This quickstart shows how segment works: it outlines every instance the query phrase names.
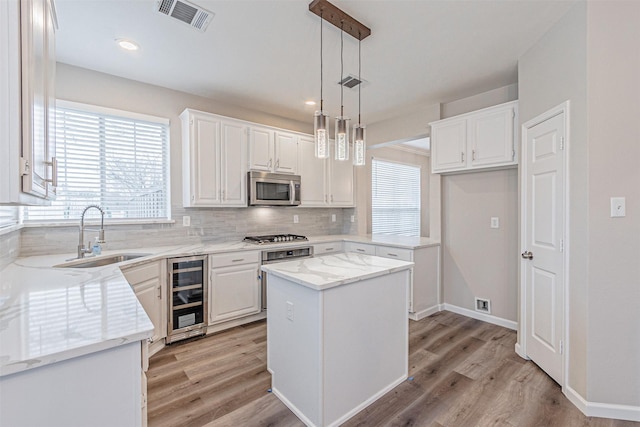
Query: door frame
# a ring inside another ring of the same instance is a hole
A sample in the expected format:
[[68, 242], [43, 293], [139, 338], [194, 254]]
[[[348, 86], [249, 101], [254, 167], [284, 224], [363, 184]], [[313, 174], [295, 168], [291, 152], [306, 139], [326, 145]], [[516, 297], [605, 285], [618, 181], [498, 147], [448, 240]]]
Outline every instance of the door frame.
[[[527, 250], [524, 246], [526, 239], [526, 224], [528, 213], [526, 196], [527, 184], [526, 180], [527, 166], [525, 159], [527, 155], [526, 144], [529, 130], [535, 126], [547, 120], [564, 113], [564, 156], [563, 165], [564, 169], [563, 220], [564, 231], [563, 264], [563, 295], [564, 301], [563, 308], [563, 317], [562, 340], [563, 344], [562, 359], [562, 388], [568, 383], [568, 369], [567, 364], [570, 347], [568, 342], [569, 332], [569, 271], [570, 235], [569, 223], [570, 191], [569, 159], [570, 141], [570, 101], [568, 100], [537, 116], [521, 125], [521, 156], [519, 180], [520, 200], [520, 252]], [[527, 312], [527, 299], [526, 272], [522, 265], [523, 260], [519, 258], [520, 281], [519, 286], [519, 312], [518, 341], [516, 345], [516, 353], [522, 357], [528, 359], [526, 346], [527, 340], [526, 332]]]

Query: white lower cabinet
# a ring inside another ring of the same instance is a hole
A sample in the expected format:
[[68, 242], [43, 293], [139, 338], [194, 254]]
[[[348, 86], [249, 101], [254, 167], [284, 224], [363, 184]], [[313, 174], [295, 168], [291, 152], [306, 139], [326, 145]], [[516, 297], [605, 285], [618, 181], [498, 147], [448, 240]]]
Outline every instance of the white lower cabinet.
[[335, 253], [344, 252], [344, 243], [339, 241], [337, 242], [333, 242], [317, 244], [313, 245], [314, 256], [318, 256]]
[[155, 261], [132, 267], [122, 269], [123, 274], [133, 289], [140, 303], [149, 317], [154, 326], [154, 332], [149, 343], [149, 354], [152, 355], [164, 347], [164, 339], [167, 335], [167, 326], [166, 273], [165, 262], [164, 261]]
[[210, 255], [209, 260], [210, 269], [209, 292], [209, 325], [235, 319], [261, 312], [260, 251], [251, 251], [217, 255]]
[[412, 249], [400, 248], [389, 246], [368, 244], [353, 242], [344, 242], [344, 252], [353, 252], [412, 262], [414, 262], [410, 281], [409, 304], [409, 311], [411, 319], [418, 320], [437, 311], [440, 298], [439, 293], [439, 280], [440, 246], [434, 246]]
[[345, 252], [351, 252], [364, 254], [369, 255], [376, 255], [376, 246], [374, 245], [360, 243], [352, 242], [344, 242], [344, 248]]

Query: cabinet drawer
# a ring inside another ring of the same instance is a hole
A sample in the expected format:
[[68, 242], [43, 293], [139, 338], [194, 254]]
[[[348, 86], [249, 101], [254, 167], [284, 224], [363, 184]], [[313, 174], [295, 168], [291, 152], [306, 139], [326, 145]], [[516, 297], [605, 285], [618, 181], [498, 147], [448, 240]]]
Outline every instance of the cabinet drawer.
[[210, 255], [209, 260], [210, 268], [223, 267], [233, 265], [238, 265], [252, 263], [260, 263], [260, 251], [251, 251], [249, 252], [236, 252], [225, 254], [218, 254]]
[[314, 250], [314, 256], [320, 256], [324, 254], [329, 254], [343, 251], [343, 242], [332, 242], [328, 243], [317, 244], [313, 246]]
[[370, 255], [376, 255], [376, 250], [375, 246], [366, 244], [355, 243], [351, 242], [347, 242], [345, 245], [345, 252], [352, 252]]
[[392, 247], [378, 246], [376, 249], [376, 255], [382, 257], [401, 260], [405, 261], [412, 262], [412, 255], [413, 251], [409, 249], [404, 249]]
[[153, 262], [147, 263], [138, 266], [122, 269], [122, 272], [130, 285], [135, 285], [161, 276], [161, 269], [163, 264], [165, 264], [160, 261]]

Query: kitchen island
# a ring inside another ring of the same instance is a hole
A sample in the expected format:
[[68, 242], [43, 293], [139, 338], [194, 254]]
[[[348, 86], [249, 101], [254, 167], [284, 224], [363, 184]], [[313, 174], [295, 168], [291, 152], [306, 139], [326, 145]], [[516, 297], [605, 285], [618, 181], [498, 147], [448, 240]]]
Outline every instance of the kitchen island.
[[267, 366], [272, 375], [272, 391], [308, 426], [333, 426], [343, 423], [406, 379], [408, 371], [408, 289], [414, 263], [355, 253], [339, 253], [325, 256], [261, 266], [267, 274]]

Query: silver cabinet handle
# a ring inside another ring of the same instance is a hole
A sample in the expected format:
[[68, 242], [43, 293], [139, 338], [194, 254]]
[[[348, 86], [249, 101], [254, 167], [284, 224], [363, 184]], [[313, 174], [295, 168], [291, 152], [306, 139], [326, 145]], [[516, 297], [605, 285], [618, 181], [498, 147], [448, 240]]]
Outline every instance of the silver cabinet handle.
[[394, 253], [387, 253], [388, 256], [397, 257], [398, 257], [398, 255]]
[[279, 166], [279, 157], [276, 161], [275, 166], [275, 170], [278, 170]]
[[529, 251], [526, 251], [521, 254], [521, 255], [523, 259], [533, 260], [533, 253]]
[[267, 166], [270, 170], [271, 169], [272, 163], [272, 158], [270, 158], [270, 159]]
[[295, 185], [293, 180], [291, 180], [289, 186], [290, 184], [290, 204], [293, 204], [295, 200]]
[[472, 150], [472, 160], [476, 161], [474, 160], [476, 159], [475, 152], [476, 154], [475, 150]]
[[365, 250], [360, 248], [356, 248], [356, 251], [361, 252], [365, 252]]
[[57, 158], [53, 156], [50, 162], [48, 161], [44, 163], [52, 167], [51, 175], [52, 174], [50, 179], [45, 179], [46, 182], [50, 182], [54, 187], [58, 187], [58, 165]]
[[157, 288], [158, 292], [158, 296], [157, 294], [158, 299], [162, 299], [161, 288], [160, 284]]
[[239, 262], [244, 261], [244, 259], [234, 259], [230, 262]]
[[331, 198], [331, 203], [335, 202], [334, 201], [334, 198], [332, 193]]
[[325, 248], [325, 251], [331, 251], [335, 249], [332, 247], [330, 248]]
[[464, 162], [464, 152], [461, 152], [461, 162]]

